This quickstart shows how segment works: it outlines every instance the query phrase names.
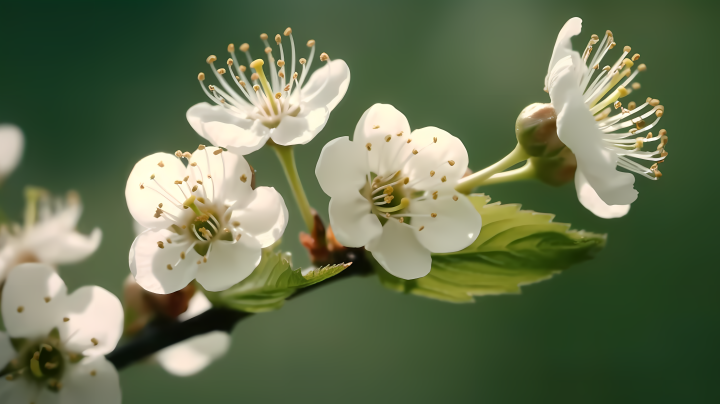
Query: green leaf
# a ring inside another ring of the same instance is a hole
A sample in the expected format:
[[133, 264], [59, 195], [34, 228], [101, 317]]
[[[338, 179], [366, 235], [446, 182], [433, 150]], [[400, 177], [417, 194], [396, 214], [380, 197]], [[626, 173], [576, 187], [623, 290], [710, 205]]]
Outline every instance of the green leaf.
[[292, 269], [290, 263], [281, 254], [266, 249], [259, 265], [248, 278], [227, 290], [213, 293], [205, 292], [209, 300], [216, 306], [227, 307], [237, 310], [256, 313], [276, 310], [283, 306], [285, 300], [299, 289], [313, 285], [338, 274], [351, 264], [338, 264], [315, 269], [303, 275], [301, 269]]
[[474, 303], [474, 296], [514, 293], [519, 293], [521, 286], [545, 280], [577, 263], [590, 259], [605, 246], [606, 235], [570, 230], [570, 225], [552, 222], [554, 215], [521, 210], [518, 204], [502, 205], [498, 202], [489, 205], [490, 198], [482, 194], [468, 196], [482, 217], [483, 226], [477, 240], [467, 248], [457, 252], [446, 254], [433, 254], [431, 271], [426, 277], [408, 281], [392, 276], [376, 263], [374, 265], [382, 283], [387, 287], [397, 291], [455, 303]]

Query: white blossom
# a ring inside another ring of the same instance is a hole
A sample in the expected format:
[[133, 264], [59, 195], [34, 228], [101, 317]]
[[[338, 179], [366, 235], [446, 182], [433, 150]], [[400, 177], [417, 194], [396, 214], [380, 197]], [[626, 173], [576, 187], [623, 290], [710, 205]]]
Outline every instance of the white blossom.
[[331, 197], [329, 212], [331, 226], [337, 240], [347, 247], [365, 247], [388, 272], [400, 278], [412, 279], [424, 276], [431, 270], [431, 253], [455, 252], [469, 246], [477, 237], [481, 228], [481, 217], [467, 197], [453, 189], [465, 173], [468, 165], [467, 151], [459, 139], [440, 129], [431, 127], [411, 131], [406, 117], [391, 105], [377, 104], [365, 112], [357, 125], [352, 142], [348, 137], [336, 138], [323, 148], [316, 169], [316, 175], [323, 190]]
[[83, 260], [93, 253], [98, 248], [102, 238], [102, 231], [98, 228], [93, 229], [89, 236], [78, 233], [76, 227], [82, 212], [82, 206], [79, 195], [75, 192], [69, 191], [65, 200], [59, 199], [53, 200], [47, 191], [35, 188], [28, 188], [26, 192], [28, 200], [25, 215], [25, 223], [21, 226], [17, 225], [5, 226], [0, 227], [0, 282], [4, 279], [8, 271], [16, 265], [29, 262], [39, 262], [55, 266], [76, 263]]
[[24, 147], [24, 139], [22, 131], [17, 126], [9, 124], [0, 124], [0, 183], [12, 173], [19, 163], [21, 159]]
[[[238, 49], [245, 54], [250, 71], [240, 63], [233, 44], [227, 46], [231, 57], [227, 61], [227, 68], [216, 68], [214, 64], [218, 58], [212, 54], [207, 59], [220, 85], [204, 85], [205, 76], [202, 72], [198, 77], [201, 87], [214, 105], [203, 102], [191, 107], [187, 113], [187, 119], [196, 132], [217, 146], [222, 146], [233, 152], [244, 155], [259, 149], [270, 139], [281, 145], [292, 145], [309, 143], [324, 127], [331, 112], [346, 93], [350, 79], [349, 68], [343, 60], [331, 60], [326, 53], [320, 54], [320, 60], [327, 63], [310, 76], [310, 71], [315, 55], [315, 41], [311, 40], [306, 44], [310, 49], [309, 59], [301, 58], [296, 62], [295, 45], [291, 29], [287, 28], [284, 33], [290, 43], [290, 52], [286, 55], [280, 34], [275, 36], [280, 58], [276, 60], [266, 34], [262, 34], [268, 66], [264, 67], [265, 62], [261, 59], [253, 59], [250, 53], [250, 46], [245, 42]], [[297, 63], [302, 67], [300, 72], [296, 71]], [[264, 69], [268, 70], [270, 75], [266, 77]]]
[[[224, 290], [246, 278], [260, 264], [261, 248], [269, 246], [280, 238], [287, 224], [288, 214], [283, 198], [274, 188], [266, 187], [251, 188], [253, 172], [242, 156], [224, 152], [219, 148], [200, 146], [194, 154], [177, 152], [176, 154], [158, 153], [145, 157], [136, 164], [128, 179], [125, 192], [128, 207], [135, 220], [148, 229], [136, 238], [130, 250], [129, 261], [131, 271], [138, 283], [148, 291], [165, 294], [180, 290], [195, 278], [206, 289], [212, 291]], [[188, 160], [187, 168], [182, 161], [182, 157]]]
[[96, 286], [85, 286], [69, 294], [63, 281], [49, 265], [32, 263], [19, 265], [9, 273], [2, 292], [2, 317], [8, 333], [0, 332], [0, 367], [2, 374], [0, 381], [0, 402], [10, 404], [74, 404], [121, 403], [121, 394], [118, 375], [114, 366], [103, 357], [115, 348], [122, 334], [123, 310], [118, 298], [104, 289]]
[[[646, 70], [645, 64], [635, 65], [640, 56], [637, 52], [631, 56], [631, 47], [625, 46], [621, 55], [612, 65], [601, 66], [602, 60], [616, 45], [613, 33], [608, 30], [602, 40], [596, 35], [592, 36], [582, 55], [572, 49], [571, 38], [581, 33], [582, 19], [572, 18], [564, 26], [558, 36], [551, 59], [545, 85], [557, 114], [558, 135], [562, 142], [570, 148], [577, 158], [575, 181], [580, 202], [598, 216], [608, 218], [623, 216], [629, 209], [629, 204], [636, 200], [637, 192], [633, 186], [635, 179], [632, 173], [618, 171], [617, 166], [653, 180], [661, 176], [656, 164], [663, 161], [667, 155], [665, 148], [668, 139], [664, 129], [652, 134], [664, 112], [664, 108], [657, 99], [648, 98], [641, 106], [630, 101], [625, 108], [620, 100], [641, 87], [634, 81], [638, 73]], [[651, 151], [643, 151], [643, 145], [650, 142], [658, 142], [656, 149]], [[648, 168], [638, 163], [635, 159], [657, 162]], [[645, 122], [649, 118], [654, 118], [652, 122]]]

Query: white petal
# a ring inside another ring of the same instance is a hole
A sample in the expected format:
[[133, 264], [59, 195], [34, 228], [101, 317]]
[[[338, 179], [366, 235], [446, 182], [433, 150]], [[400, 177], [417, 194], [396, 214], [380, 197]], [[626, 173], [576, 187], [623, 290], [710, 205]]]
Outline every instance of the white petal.
[[60, 238], [56, 238], [49, 240], [44, 244], [33, 249], [35, 256], [42, 262], [58, 265], [62, 265], [76, 263], [83, 260], [95, 252], [99, 246], [102, 238], [102, 233], [99, 228], [95, 228], [88, 237], [77, 232], [67, 233]]
[[249, 276], [258, 265], [261, 259], [261, 249], [259, 244], [253, 239], [249, 237], [242, 237], [238, 242], [231, 242], [219, 240], [213, 242], [209, 253], [207, 262], [200, 265], [198, 269], [196, 279], [206, 290], [214, 292], [225, 290]]
[[[447, 132], [436, 127], [428, 127], [412, 131], [412, 143], [418, 151], [418, 154], [411, 156], [403, 169], [403, 174], [409, 176], [413, 188], [421, 190], [435, 190], [439, 188], [450, 187], [463, 177], [467, 169], [469, 160], [467, 151], [461, 141]], [[454, 165], [450, 165], [449, 161], [453, 161]], [[436, 173], [431, 177], [431, 171]]]
[[312, 109], [308, 108], [302, 109], [296, 117], [290, 116], [284, 116], [277, 128], [273, 129], [271, 134], [272, 140], [278, 144], [286, 146], [292, 145], [305, 144], [312, 140], [324, 127], [329, 117], [330, 110], [324, 107], [320, 107]]
[[252, 171], [246, 160], [239, 154], [222, 152], [218, 154], [213, 153], [220, 149], [213, 147], [206, 147], [202, 150], [195, 150], [190, 160], [190, 164], [196, 163], [196, 166], [188, 165], [189, 186], [197, 185], [198, 180], [202, 181], [204, 185], [199, 185], [197, 190], [194, 194], [198, 196], [203, 196], [207, 199], [221, 205], [231, 205], [235, 203], [246, 204], [252, 192]]
[[[390, 104], [375, 104], [364, 113], [357, 125], [354, 133], [353, 142], [363, 146], [370, 144], [371, 149], [368, 153], [369, 167], [372, 172], [381, 175], [386, 176], [399, 170], [412, 152], [414, 145], [406, 143], [411, 133], [407, 118]], [[387, 140], [390, 134], [389, 143]]]
[[[69, 366], [62, 380], [63, 387], [58, 394], [45, 389], [50, 394], [60, 396], [59, 404], [121, 404], [121, 392], [118, 373], [114, 366], [102, 356], [85, 357], [77, 364]], [[37, 404], [45, 404], [42, 400], [38, 399]]]
[[17, 126], [9, 124], [2, 124], [0, 127], [0, 181], [11, 173], [16, 168], [20, 161], [23, 153], [24, 145], [24, 139], [22, 131]]
[[230, 346], [231, 338], [227, 333], [219, 331], [215, 331], [209, 333], [193, 337], [164, 349], [158, 352], [157, 359], [159, 363], [167, 372], [180, 377], [187, 377], [198, 373], [214, 361], [224, 356], [227, 352]]
[[246, 236], [255, 238], [263, 248], [268, 247], [277, 241], [282, 236], [288, 221], [288, 210], [282, 197], [273, 187], [259, 187], [253, 190], [247, 205], [240, 207], [237, 205], [233, 206], [230, 222], [239, 222], [244, 237]]
[[556, 40], [545, 81], [546, 92], [549, 88], [548, 85], [551, 71], [557, 62], [573, 53], [572, 47], [571, 38], [579, 34], [582, 29], [582, 20], [577, 17], [573, 17], [564, 24]]
[[366, 176], [369, 175], [367, 150], [364, 145], [349, 141], [349, 137], [341, 137], [330, 141], [322, 148], [315, 171], [319, 183], [325, 193], [330, 196], [335, 196], [358, 191], [366, 184], [367, 180]]
[[[148, 230], [137, 237], [131, 247], [129, 257], [130, 269], [137, 283], [150, 292], [161, 294], [166, 294], [174, 292], [183, 288], [195, 278], [198, 266], [196, 262], [201, 258], [194, 249], [190, 248], [189, 242], [181, 242], [167, 243], [167, 238], [178, 238], [176, 234], [164, 229], [159, 230]], [[159, 248], [157, 242], [163, 241], [164, 248]], [[181, 251], [186, 253], [185, 259], [181, 259]], [[172, 270], [167, 270], [167, 265], [172, 265]]]
[[147, 230], [149, 229], [136, 221], [134, 222], [133, 223], [133, 229], [136, 236], [140, 235], [142, 233]]
[[204, 102], [195, 105], [188, 110], [186, 116], [190, 124], [199, 135], [209, 140], [213, 145], [225, 147], [240, 155], [246, 155], [261, 148], [266, 143], [271, 131], [258, 120], [243, 119], [226, 112], [222, 106], [213, 106]]
[[382, 236], [377, 238], [367, 245], [366, 249], [372, 252], [373, 256], [384, 269], [394, 276], [408, 280], [423, 277], [430, 272], [432, 259], [429, 251], [420, 243], [415, 234], [417, 230], [390, 219], [383, 228]]
[[[162, 203], [164, 210], [176, 216], [186, 214], [180, 206], [187, 198], [178, 186], [174, 184], [174, 181], [183, 179], [185, 175], [185, 166], [173, 155], [166, 153], [155, 153], [140, 160], [134, 167], [127, 181], [125, 192], [126, 199], [130, 212], [136, 221], [146, 227], [155, 228], [162, 228], [167, 227], [174, 222], [162, 215], [159, 219], [154, 217], [158, 204]], [[163, 167], [158, 166], [161, 161]], [[156, 177], [151, 181], [152, 175]], [[140, 189], [142, 183], [144, 188]]]
[[[2, 294], [2, 317], [8, 334], [13, 337], [32, 338], [46, 337], [50, 331], [61, 323], [63, 318], [58, 308], [66, 297], [67, 289], [65, 284], [51, 266], [43, 264], [29, 263], [16, 266], [10, 272], [5, 282]], [[45, 298], [51, 298], [47, 303]]]
[[350, 73], [349, 68], [343, 60], [338, 59], [331, 61], [324, 66], [313, 73], [307, 83], [302, 87], [302, 96], [303, 104], [307, 105], [310, 109], [325, 107], [328, 111], [332, 111], [346, 94], [350, 80]]
[[580, 170], [576, 170], [575, 181], [578, 198], [582, 205], [594, 214], [599, 217], [607, 219], [623, 217], [629, 212], [630, 205], [607, 205], [598, 195], [592, 187], [587, 181]]
[[[0, 403], [15, 404], [20, 404], [33, 403], [39, 395], [41, 387], [36, 383], [25, 377], [17, 378], [12, 381], [8, 381], [3, 376], [0, 380]], [[46, 404], [45, 402], [35, 401], [39, 404]]]
[[188, 303], [188, 309], [177, 317], [179, 321], [185, 321], [198, 315], [212, 308], [212, 304], [203, 293], [204, 292], [197, 291], [193, 296]]
[[366, 245], [372, 240], [380, 236], [383, 230], [381, 223], [375, 214], [371, 213], [371, 209], [370, 202], [358, 192], [354, 191], [344, 195], [334, 196], [331, 200], [329, 206], [329, 217], [333, 232], [338, 241], [343, 245], [347, 247], [361, 247]]
[[[454, 192], [440, 194], [437, 200], [430, 198], [420, 201], [413, 201], [408, 209], [411, 214], [425, 214], [429, 217], [412, 217], [412, 226], [417, 227], [424, 226], [424, 230], [415, 232], [416, 236], [425, 248], [434, 253], [446, 253], [458, 251], [472, 244], [479, 235], [482, 225], [482, 218], [473, 205], [465, 195]], [[428, 215], [434, 212], [437, 216], [433, 218]], [[458, 197], [457, 202], [452, 198], [453, 194]]]
[[116, 346], [122, 334], [123, 326], [123, 308], [118, 298], [107, 290], [97, 286], [86, 286], [78, 289], [61, 302], [58, 306], [60, 313], [70, 321], [62, 322], [59, 328], [61, 338], [66, 348], [73, 352], [77, 352], [86, 355], [103, 355], [112, 351]]
[[11, 343], [10, 336], [6, 333], [0, 330], [0, 369], [5, 368], [10, 361], [16, 357], [16, 353], [14, 348]]
[[558, 114], [557, 123], [558, 135], [561, 141], [569, 147], [576, 157], [579, 171], [583, 172], [587, 180], [606, 204], [613, 205], [624, 205], [632, 203], [637, 197], [637, 192], [633, 187], [635, 179], [632, 174], [621, 172], [616, 169], [618, 156], [604, 147], [603, 134], [598, 127], [592, 115], [584, 103], [574, 72], [568, 68], [563, 74], [559, 75], [551, 87], [550, 94], [553, 105]]

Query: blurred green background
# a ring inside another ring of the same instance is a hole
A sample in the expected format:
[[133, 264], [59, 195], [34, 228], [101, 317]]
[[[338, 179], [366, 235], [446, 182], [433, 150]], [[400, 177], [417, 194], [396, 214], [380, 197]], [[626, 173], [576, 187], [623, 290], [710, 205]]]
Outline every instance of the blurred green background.
[[[719, 298], [717, 188], [714, 142], [704, 143], [718, 92], [717, 57], [712, 44], [719, 7], [708, 2], [624, 2], [530, 1], [480, 2], [358, 1], [307, 1], [257, 2], [4, 2], [0, 8], [0, 121], [21, 125], [28, 142], [21, 166], [0, 191], [0, 204], [13, 218], [21, 219], [23, 186], [31, 183], [59, 193], [76, 188], [86, 204], [80, 227], [85, 234], [97, 225], [105, 232], [100, 250], [84, 263], [61, 269], [70, 288], [96, 283], [118, 294], [128, 273], [127, 254], [134, 235], [123, 192], [127, 177], [136, 160], [157, 151], [192, 150], [202, 141], [184, 120], [187, 108], [206, 99], [195, 80], [198, 71], [210, 72], [204, 60], [210, 53], [225, 59], [227, 44], [248, 42], [258, 50], [260, 33], [276, 34], [290, 25], [299, 44], [315, 38], [319, 50], [347, 61], [353, 75], [348, 92], [317, 139], [297, 150], [299, 168], [312, 204], [325, 216], [329, 198], [321, 192], [313, 173], [322, 146], [334, 137], [350, 135], [361, 114], [375, 102], [391, 103], [407, 115], [412, 128], [436, 125], [463, 139], [475, 170], [502, 158], [515, 144], [513, 128], [516, 115], [530, 102], [549, 102], [542, 85], [557, 32], [570, 16], [584, 18], [584, 32], [574, 43], [583, 48], [590, 34], [612, 29], [619, 45], [631, 45], [650, 69], [640, 77], [639, 99], [658, 97], [666, 107], [663, 123], [671, 139], [661, 181], [636, 180], [641, 195], [625, 219], [599, 220], [578, 204], [572, 184], [558, 189], [538, 183], [499, 185], [483, 189], [497, 201], [520, 203], [527, 209], [557, 214], [557, 221], [573, 223], [575, 228], [610, 233], [607, 248], [597, 259], [580, 265], [551, 280], [524, 288], [522, 295], [485, 297], [470, 305], [447, 304], [383, 290], [376, 278], [342, 280], [289, 302], [281, 311], [251, 317], [236, 328], [230, 353], [196, 376], [181, 380], [152, 365], [138, 364], [120, 373], [125, 403], [274, 402], [480, 402], [495, 403], [720, 402]], [[296, 266], [309, 262], [296, 237], [304, 226], [273, 153], [264, 149], [247, 157], [258, 172], [258, 185], [275, 186], [285, 197], [292, 215], [283, 244], [294, 252]]]

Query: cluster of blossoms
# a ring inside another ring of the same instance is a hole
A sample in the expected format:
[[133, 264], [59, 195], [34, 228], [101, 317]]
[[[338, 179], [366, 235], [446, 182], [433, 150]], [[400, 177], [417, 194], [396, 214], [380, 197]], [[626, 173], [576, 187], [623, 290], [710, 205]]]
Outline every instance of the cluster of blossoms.
[[[125, 314], [119, 300], [105, 289], [89, 285], [69, 294], [55, 266], [82, 261], [99, 247], [102, 232], [95, 228], [88, 237], [75, 231], [82, 209], [79, 197], [71, 191], [64, 202], [37, 188], [28, 188], [24, 225], [0, 226], [0, 258], [1, 310], [6, 332], [0, 332], [0, 403], [120, 403], [121, 397], [116, 367], [104, 356], [114, 350], [122, 334], [132, 335], [158, 317], [185, 322], [213, 308], [205, 293], [222, 292], [241, 284], [260, 267], [264, 256], [282, 237], [290, 217], [283, 196], [272, 187], [256, 186], [256, 172], [243, 157], [267, 145], [277, 151], [301, 213], [322, 223], [311, 211], [296, 170], [291, 146], [308, 143], [323, 129], [331, 113], [347, 92], [351, 75], [347, 64], [322, 53], [317, 59], [325, 64], [311, 75], [317, 44], [310, 39], [308, 59], [298, 58], [291, 28], [275, 36], [276, 50], [262, 33], [266, 61], [252, 58], [247, 42], [237, 48], [248, 61], [243, 65], [233, 44], [228, 45], [227, 67], [216, 68], [217, 56], [206, 58], [219, 85], [205, 85], [205, 73], [198, 74], [199, 85], [210, 100], [190, 107], [186, 116], [191, 128], [213, 145], [199, 145], [194, 152], [154, 153], [136, 162], [124, 188], [128, 208], [136, 223], [137, 235], [129, 250], [130, 277], [125, 286]], [[433, 254], [455, 253], [473, 245], [482, 231], [483, 217], [467, 195], [477, 186], [531, 177], [559, 186], [573, 178], [581, 204], [601, 218], [623, 217], [637, 197], [633, 173], [655, 180], [661, 176], [658, 166], [666, 157], [667, 133], [656, 128], [665, 108], [650, 97], [642, 104], [620, 101], [641, 87], [634, 79], [647, 68], [627, 45], [614, 63], [601, 67], [602, 61], [617, 44], [608, 30], [602, 40], [594, 34], [581, 54], [572, 50], [571, 38], [581, 33], [581, 19], [573, 18], [564, 25], [557, 39], [544, 83], [551, 103], [530, 105], [521, 113], [515, 126], [519, 144], [509, 156], [481, 171], [470, 173], [468, 152], [459, 138], [435, 126], [411, 130], [407, 117], [389, 104], [373, 104], [360, 118], [351, 137], [339, 137], [325, 144], [314, 170], [321, 188], [331, 198], [328, 209], [332, 237], [342, 248], [369, 252], [369, 257], [391, 275], [406, 280], [422, 278], [432, 272]], [[186, 376], [197, 373], [228, 350], [231, 338], [225, 331], [213, 331], [164, 348], [154, 358], [173, 375]], [[23, 134], [13, 125], [0, 125], [0, 184], [18, 164], [23, 147]], [[527, 159], [525, 166], [509, 172], [504, 170]], [[319, 231], [310, 219], [305, 221], [314, 235]], [[646, 143], [656, 144], [655, 151], [643, 150]], [[300, 276], [309, 276], [319, 271], [305, 271]], [[653, 162], [649, 168], [636, 160]]]

